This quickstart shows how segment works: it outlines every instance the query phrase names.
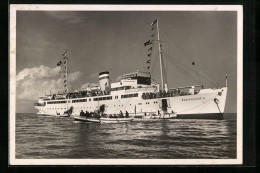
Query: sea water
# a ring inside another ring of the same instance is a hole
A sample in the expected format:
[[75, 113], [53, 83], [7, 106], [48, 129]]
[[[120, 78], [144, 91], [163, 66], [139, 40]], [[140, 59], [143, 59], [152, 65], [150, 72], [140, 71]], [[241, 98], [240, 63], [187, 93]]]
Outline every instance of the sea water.
[[224, 114], [225, 120], [179, 119], [171, 119], [137, 120], [129, 123], [109, 124], [104, 124], [80, 122], [73, 121], [73, 118], [65, 118], [48, 116], [44, 116], [33, 114], [16, 114], [15, 153], [17, 159], [211, 159], [225, 159], [236, 158], [236, 135], [237, 123], [236, 114]]

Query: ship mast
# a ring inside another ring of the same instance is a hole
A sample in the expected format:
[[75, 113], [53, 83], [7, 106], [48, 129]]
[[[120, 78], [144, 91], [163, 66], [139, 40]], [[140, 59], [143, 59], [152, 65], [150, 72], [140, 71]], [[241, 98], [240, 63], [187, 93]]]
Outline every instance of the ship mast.
[[162, 46], [160, 40], [159, 24], [158, 18], [157, 20], [156, 18], [157, 24], [157, 28], [158, 40], [159, 52], [160, 64], [161, 80], [162, 87], [162, 91], [166, 91], [168, 89], [164, 86], [167, 86], [165, 79], [164, 75], [165, 77], [164, 70], [164, 66], [162, 54], [162, 48], [161, 48]]
[[67, 53], [66, 50], [63, 54], [64, 58], [64, 63], [65, 67], [64, 65], [65, 71], [65, 75], [64, 86], [66, 89], [65, 93], [66, 92], [67, 94], [69, 90], [68, 87], [68, 60]]

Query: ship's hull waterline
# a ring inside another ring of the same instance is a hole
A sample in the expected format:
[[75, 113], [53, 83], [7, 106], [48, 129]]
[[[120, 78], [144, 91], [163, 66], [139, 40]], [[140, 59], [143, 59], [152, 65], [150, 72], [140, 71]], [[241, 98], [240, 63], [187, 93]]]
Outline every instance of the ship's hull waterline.
[[[139, 94], [137, 97], [127, 98], [121, 98], [118, 92], [116, 95], [118, 99], [115, 99], [115, 95], [111, 94], [105, 96], [112, 96], [112, 100], [106, 100], [94, 101], [94, 97], [79, 98], [69, 99], [63, 99], [67, 103], [57, 104], [47, 104], [44, 106], [34, 106], [38, 110], [38, 114], [58, 116], [63, 115], [65, 111], [73, 107], [73, 110], [71, 116], [75, 116], [80, 114], [81, 110], [91, 112], [93, 112], [99, 109], [101, 105], [104, 105], [106, 114], [119, 114], [120, 110], [124, 113], [128, 110], [129, 115], [133, 116], [137, 114], [146, 116], [171, 114], [176, 114], [175, 118], [182, 118], [184, 119], [191, 118], [221, 119], [223, 115], [226, 101], [227, 92], [228, 88], [226, 87], [216, 89], [202, 89], [198, 94], [188, 95], [169, 97], [146, 99], [142, 99], [142, 92], [134, 92]], [[79, 100], [82, 99], [88, 100], [85, 102], [73, 102], [73, 100]]]

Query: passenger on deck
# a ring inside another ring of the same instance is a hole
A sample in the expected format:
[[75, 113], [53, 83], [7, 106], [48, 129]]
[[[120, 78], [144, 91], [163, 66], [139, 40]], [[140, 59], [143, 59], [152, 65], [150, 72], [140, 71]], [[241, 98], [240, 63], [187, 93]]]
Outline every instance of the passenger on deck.
[[127, 110], [126, 112], [126, 117], [124, 118], [129, 118], [129, 114]]
[[189, 93], [187, 94], [194, 95], [195, 87], [193, 86], [189, 89]]
[[160, 111], [158, 109], [158, 115], [161, 115]]
[[90, 116], [89, 112], [87, 110], [86, 113], [85, 113], [87, 118], [91, 117]]
[[178, 89], [176, 89], [176, 92], [179, 96], [180, 94], [180, 90]]

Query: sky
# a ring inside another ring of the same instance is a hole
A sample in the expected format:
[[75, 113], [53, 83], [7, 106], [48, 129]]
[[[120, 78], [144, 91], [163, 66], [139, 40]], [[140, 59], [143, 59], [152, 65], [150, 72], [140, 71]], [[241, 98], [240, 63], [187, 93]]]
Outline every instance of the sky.
[[[16, 25], [16, 97], [17, 101], [16, 108], [16, 112], [23, 113], [36, 112], [33, 105], [38, 96], [56, 88], [62, 81], [58, 76], [60, 69], [56, 64], [62, 59], [62, 54], [66, 49], [71, 68], [73, 72], [70, 79], [74, 89], [87, 84], [98, 83], [98, 73], [104, 71], [109, 71], [111, 81], [117, 81], [120, 75], [138, 70], [142, 70], [146, 67], [147, 55], [147, 48], [143, 44], [150, 39], [151, 31], [151, 23], [157, 18], [159, 22], [160, 34], [164, 53], [163, 56], [167, 76], [167, 80], [169, 88], [193, 85], [198, 84], [204, 84], [205, 87], [221, 87], [225, 86], [225, 74], [228, 74], [228, 85], [229, 87], [225, 112], [236, 112], [237, 88], [237, 16], [236, 12], [188, 11], [147, 11], [143, 12], [135, 11], [61, 11], [18, 11]], [[156, 47], [159, 42], [155, 41], [151, 62], [152, 76], [155, 82], [160, 82], [159, 60]], [[213, 85], [212, 81], [218, 85]]]

